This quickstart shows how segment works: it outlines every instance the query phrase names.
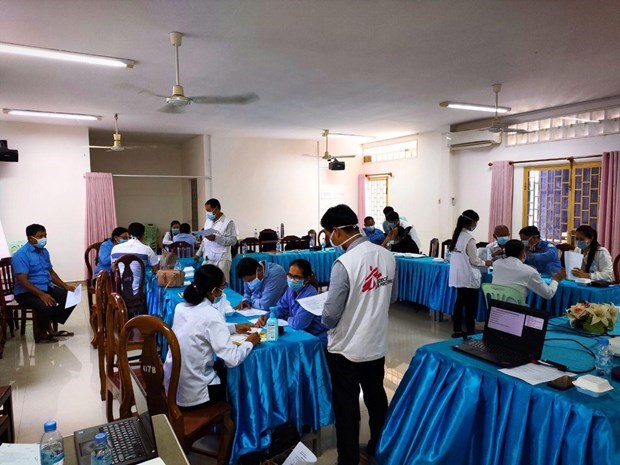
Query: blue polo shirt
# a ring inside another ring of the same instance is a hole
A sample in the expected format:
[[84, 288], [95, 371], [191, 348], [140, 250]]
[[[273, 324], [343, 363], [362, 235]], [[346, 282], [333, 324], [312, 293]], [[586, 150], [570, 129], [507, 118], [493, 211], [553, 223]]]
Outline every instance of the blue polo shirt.
[[371, 233], [368, 228], [363, 228], [364, 232], [371, 242], [375, 244], [380, 245], [382, 244], [385, 238], [385, 234], [380, 230], [376, 228], [375, 228]]
[[275, 312], [275, 317], [286, 319], [292, 328], [298, 330], [303, 330], [318, 337], [325, 347], [327, 344], [327, 334], [328, 328], [321, 323], [321, 316], [313, 314], [303, 308], [297, 301], [302, 298], [309, 297], [317, 295], [317, 290], [310, 284], [306, 284], [297, 295], [292, 289], [288, 289], [279, 300]]
[[525, 264], [529, 265], [537, 269], [540, 274], [553, 274], [560, 271], [561, 265], [558, 252], [554, 245], [548, 242], [549, 241], [540, 240], [534, 252], [530, 252], [529, 249], [526, 249], [526, 257]]
[[110, 273], [111, 271], [111, 252], [114, 245], [112, 239], [108, 239], [103, 241], [100, 247], [98, 254], [98, 261], [95, 269], [94, 276], [98, 275], [100, 271], [104, 270]]
[[244, 293], [243, 300], [251, 304], [253, 308], [268, 311], [270, 307], [275, 306], [280, 298], [288, 288], [287, 281], [287, 273], [280, 265], [269, 262], [260, 262], [265, 266], [263, 279], [260, 285], [255, 290], [250, 290], [248, 283], [244, 282]]
[[[12, 258], [13, 275], [22, 274], [26, 274], [29, 281], [40, 290], [47, 291], [50, 285], [52, 280], [50, 271], [52, 267], [48, 250], [44, 248], [40, 249], [27, 242], [26, 244], [16, 251]], [[29, 292], [15, 279], [14, 294], [17, 295]]]

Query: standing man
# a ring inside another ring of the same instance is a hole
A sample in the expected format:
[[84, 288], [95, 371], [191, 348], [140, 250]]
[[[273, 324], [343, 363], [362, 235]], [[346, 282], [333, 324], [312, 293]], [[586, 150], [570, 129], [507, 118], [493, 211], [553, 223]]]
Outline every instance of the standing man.
[[374, 455], [388, 407], [387, 397], [383, 386], [385, 355], [387, 348], [388, 310], [391, 302], [395, 300], [397, 295], [395, 259], [389, 251], [372, 243], [359, 232], [357, 215], [346, 205], [338, 205], [327, 210], [321, 220], [321, 225], [326, 230], [332, 245], [345, 251], [335, 262], [331, 271], [329, 292], [322, 314], [322, 323], [329, 328], [327, 351], [333, 389], [333, 404], [336, 420], [338, 465], [357, 465], [359, 461], [359, 439], [360, 417], [359, 394], [361, 385], [369, 414], [370, 440], [366, 448], [367, 455]]
[[223, 214], [219, 200], [212, 198], [205, 203], [205, 208], [207, 216], [203, 230], [214, 229], [214, 233], [204, 237], [199, 249], [196, 253], [196, 260], [202, 255], [205, 258], [203, 264], [212, 264], [218, 266], [224, 273], [226, 280], [229, 280], [232, 256], [231, 253], [231, 247], [237, 243], [237, 231], [234, 222]]
[[34, 335], [35, 342], [57, 342], [56, 337], [73, 336], [72, 332], [64, 331], [53, 332], [50, 323], [64, 324], [75, 307], [65, 308], [68, 291], [74, 291], [75, 287], [66, 283], [57, 275], [52, 266], [49, 253], [45, 248], [47, 241], [47, 234], [44, 226], [37, 224], [31, 224], [26, 229], [28, 242], [15, 252], [12, 258], [12, 265], [15, 278], [15, 284], [14, 288], [15, 298], [19, 304], [32, 309], [36, 317], [38, 327]]

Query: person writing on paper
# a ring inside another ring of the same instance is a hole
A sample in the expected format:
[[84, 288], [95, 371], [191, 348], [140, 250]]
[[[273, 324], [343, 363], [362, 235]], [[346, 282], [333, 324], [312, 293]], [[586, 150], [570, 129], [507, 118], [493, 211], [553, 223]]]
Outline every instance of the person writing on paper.
[[172, 244], [175, 235], [176, 236], [180, 231], [180, 222], [177, 220], [173, 220], [170, 225], [170, 230], [166, 232], [161, 243], [165, 246]]
[[611, 282], [615, 281], [612, 258], [608, 250], [599, 243], [597, 239], [597, 231], [588, 225], [581, 225], [576, 230], [576, 243], [577, 247], [574, 252], [583, 253], [583, 263], [581, 268], [573, 268], [572, 273], [575, 277]]
[[372, 216], [367, 216], [364, 220], [364, 232], [370, 241], [375, 244], [380, 245], [382, 244], [385, 238], [385, 234], [380, 230], [375, 227], [375, 222]]
[[525, 263], [536, 268], [542, 274], [551, 274], [556, 273], [561, 270], [561, 265], [558, 252], [554, 245], [549, 242], [540, 239], [540, 232], [536, 226], [529, 226], [522, 228], [519, 232], [520, 238], [526, 248], [526, 258]]
[[281, 266], [274, 263], [263, 262], [259, 262], [252, 258], [247, 257], [240, 260], [237, 265], [236, 270], [238, 275], [244, 282], [244, 293], [242, 301], [235, 309], [253, 308], [267, 311], [278, 302], [288, 287], [287, 284], [286, 272]]
[[188, 223], [184, 223], [180, 225], [179, 230], [181, 232], [174, 237], [173, 242], [185, 242], [191, 245], [194, 251], [196, 244], [196, 239], [191, 233], [191, 227]]
[[110, 273], [111, 271], [111, 252], [113, 247], [118, 244], [126, 242], [129, 238], [129, 234], [127, 229], [123, 227], [116, 227], [109, 238], [102, 242], [97, 257], [97, 263], [94, 274], [96, 277], [102, 269]]
[[492, 283], [502, 285], [509, 286], [518, 290], [522, 293], [524, 301], [527, 297], [528, 291], [532, 291], [544, 299], [551, 299], [555, 294], [559, 284], [565, 277], [565, 273], [561, 271], [553, 275], [550, 285], [543, 281], [539, 272], [534, 268], [524, 263], [526, 257], [525, 246], [520, 240], [510, 240], [503, 246], [507, 258], [501, 258], [494, 262], [493, 269], [493, 278]]
[[[177, 404], [184, 408], [192, 408], [204, 407], [213, 402], [226, 399], [225, 371], [221, 365], [222, 361], [227, 367], [236, 367], [244, 361], [254, 346], [260, 342], [260, 336], [256, 333], [249, 334], [246, 340], [238, 346], [231, 341], [231, 334], [249, 332], [250, 324], [228, 325], [219, 310], [215, 307], [222, 297], [226, 281], [222, 270], [215, 266], [209, 264], [201, 267], [196, 271], [193, 284], [187, 287], [183, 294], [185, 302], [176, 305], [172, 329], [178, 340], [181, 351], [181, 366], [177, 394]], [[164, 384], [167, 391], [169, 385], [172, 362], [172, 354], [169, 350], [164, 365]], [[218, 360], [213, 360], [216, 355]]]
[[[277, 302], [275, 314], [277, 318], [285, 319], [293, 329], [299, 330], [303, 330], [318, 337], [325, 347], [327, 344], [327, 327], [321, 323], [321, 316], [312, 314], [301, 306], [297, 301], [300, 299], [317, 295], [318, 284], [309, 261], [302, 259], [296, 259], [290, 265], [287, 280], [288, 289], [282, 297]], [[261, 327], [267, 323], [268, 315], [263, 315], [256, 321], [256, 326]]]
[[52, 329], [52, 323], [65, 324], [75, 307], [65, 308], [67, 293], [75, 290], [75, 286], [65, 283], [56, 273], [53, 269], [48, 250], [45, 248], [47, 243], [47, 233], [45, 227], [39, 224], [31, 224], [25, 229], [28, 242], [16, 251], [12, 258], [12, 266], [15, 279], [14, 291], [15, 299], [20, 305], [33, 310], [36, 315], [38, 330], [34, 335], [35, 343], [42, 342], [57, 342], [56, 337], [73, 336], [73, 333], [64, 330], [56, 332]]
[[[490, 260], [485, 262], [478, 257], [475, 239], [471, 233], [475, 230], [480, 217], [474, 210], [466, 210], [458, 218], [450, 246], [450, 263], [449, 286], [456, 288], [457, 296], [453, 311], [453, 339], [475, 333], [475, 321], [478, 299], [478, 293], [481, 283], [481, 274], [479, 267], [493, 264]], [[464, 333], [462, 328], [463, 316], [463, 310], [465, 310], [465, 322], [466, 330]]]
[[409, 253], [419, 254], [419, 249], [417, 245], [411, 237], [408, 230], [399, 225], [390, 230], [381, 246], [388, 248], [392, 252]]
[[196, 254], [196, 261], [200, 256], [204, 256], [204, 260], [203, 264], [212, 264], [217, 266], [223, 271], [225, 276], [229, 278], [232, 256], [230, 248], [238, 242], [236, 224], [222, 212], [219, 200], [212, 198], [205, 203], [205, 209], [207, 217], [203, 229], [206, 230], [214, 229], [215, 233], [205, 236]]
[[487, 257], [490, 257], [494, 261], [505, 257], [505, 252], [504, 248], [506, 243], [511, 239], [510, 234], [509, 228], [505, 225], [499, 225], [494, 228], [494, 232], [493, 236], [495, 240], [486, 246], [488, 253]]
[[[130, 254], [138, 256], [144, 262], [145, 266], [151, 266], [152, 272], [156, 274], [158, 267], [158, 258], [154, 251], [148, 246], [141, 242], [144, 236], [145, 230], [145, 225], [135, 222], [129, 225], [128, 232], [131, 238], [127, 241], [114, 246], [111, 251], [111, 260], [113, 262], [125, 255]], [[132, 287], [134, 295], [138, 293], [141, 279], [141, 269], [138, 263], [132, 263], [130, 267], [133, 274], [133, 280]], [[118, 270], [123, 273], [122, 263]]]
[[408, 231], [408, 233], [417, 246], [419, 251], [422, 245], [418, 235], [414, 227], [410, 224], [402, 219], [397, 212], [390, 212], [386, 217], [389, 224], [389, 228], [390, 230], [394, 229], [399, 226]]

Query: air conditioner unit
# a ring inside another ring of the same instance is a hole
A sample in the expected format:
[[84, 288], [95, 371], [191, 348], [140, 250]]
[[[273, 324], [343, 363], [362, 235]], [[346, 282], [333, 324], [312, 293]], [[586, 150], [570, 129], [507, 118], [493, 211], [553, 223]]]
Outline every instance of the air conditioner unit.
[[483, 148], [488, 147], [493, 147], [501, 144], [502, 138], [502, 133], [497, 133], [484, 130], [471, 130], [467, 131], [453, 132], [449, 134], [448, 146], [451, 151], [455, 151], [467, 149]]

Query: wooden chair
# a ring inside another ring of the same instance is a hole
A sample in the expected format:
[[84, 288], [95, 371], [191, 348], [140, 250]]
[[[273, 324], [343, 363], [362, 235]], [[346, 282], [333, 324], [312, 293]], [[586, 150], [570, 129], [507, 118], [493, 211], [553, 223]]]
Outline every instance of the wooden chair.
[[7, 317], [8, 317], [7, 313], [8, 311], [6, 307], [6, 303], [3, 295], [0, 293], [0, 359], [2, 359], [7, 336]]
[[486, 246], [490, 243], [482, 241], [480, 243], [479, 241], [476, 245], [477, 248], [481, 248], [488, 247]]
[[166, 246], [167, 250], [172, 253], [174, 253], [180, 258], [192, 258], [194, 255], [194, 247], [190, 243], [183, 241], [178, 241]]
[[434, 238], [430, 241], [429, 256], [430, 257], [438, 257], [439, 255], [439, 242], [438, 238]]
[[278, 237], [277, 231], [270, 229], [265, 229], [259, 232], [260, 250], [261, 252], [276, 251], [276, 244]]
[[613, 263], [613, 267], [616, 283], [620, 283], [620, 254], [618, 254], [615, 258]]
[[452, 242], [451, 239], [449, 239], [444, 241], [440, 244], [442, 246], [440, 247], [441, 253], [441, 258], [444, 259], [445, 259], [445, 252], [446, 246], [450, 247]]
[[258, 252], [260, 248], [260, 240], [251, 236], [240, 241], [241, 246], [246, 245], [249, 251], [251, 250], [253, 252]]
[[24, 337], [26, 329], [26, 321], [33, 321], [33, 335], [36, 343], [39, 341], [38, 336], [38, 328], [36, 315], [32, 310], [21, 305], [14, 299], [14, 288], [15, 280], [12, 267], [12, 261], [11, 257], [0, 259], [0, 293], [6, 305], [6, 309], [5, 313], [11, 336], [12, 338], [15, 334], [14, 329], [20, 329], [20, 334]]
[[[127, 309], [122, 297], [118, 293], [112, 292], [109, 297], [109, 301], [105, 315], [106, 332], [105, 375], [105, 385], [106, 415], [109, 422], [114, 421], [113, 406], [114, 399], [118, 399], [121, 404], [130, 405], [134, 404], [133, 390], [126, 387], [131, 388], [131, 384], [123, 384], [119, 368], [119, 346], [120, 336], [122, 329], [128, 320]], [[128, 350], [138, 350], [142, 348], [142, 341], [134, 337], [131, 342], [123, 345], [123, 351]], [[141, 383], [141, 378], [138, 367], [136, 370], [136, 375]], [[124, 411], [120, 411], [121, 418], [125, 418], [128, 416], [122, 416]], [[126, 352], [123, 356], [127, 357]]]
[[[112, 275], [113, 273], [112, 287], [113, 291], [117, 293], [123, 298], [130, 317], [139, 314], [143, 314], [147, 313], [146, 302], [145, 279], [145, 267], [144, 263], [138, 256], [131, 254], [126, 254], [121, 257], [112, 263]], [[133, 290], [134, 272], [139, 272], [139, 280], [138, 291], [135, 295]]]
[[[122, 375], [123, 385], [131, 386], [130, 369], [127, 358], [128, 345], [132, 331], [138, 330], [145, 341], [140, 361], [142, 377], [146, 392], [146, 398], [150, 415], [165, 414], [168, 418], [178, 439], [186, 453], [192, 451], [204, 453], [204, 451], [192, 448], [194, 442], [207, 435], [216, 425], [221, 436], [219, 450], [216, 456], [218, 465], [227, 465], [235, 429], [235, 425], [230, 416], [230, 405], [224, 401], [216, 401], [203, 408], [183, 409], [176, 404], [176, 400], [181, 364], [181, 350], [175, 334], [160, 318], [144, 315], [133, 318], [125, 325], [121, 333], [119, 345], [119, 363]], [[157, 352], [156, 338], [159, 333], [166, 338], [172, 358], [172, 362], [167, 395], [164, 385], [163, 363]], [[121, 408], [123, 416], [131, 413], [130, 397], [123, 401]]]
[[14, 427], [14, 415], [12, 403], [12, 390], [11, 386], [0, 386], [0, 443], [14, 443], [16, 438]]
[[95, 294], [95, 283], [94, 270], [98, 262], [98, 258], [99, 252], [102, 242], [97, 242], [88, 246], [84, 254], [84, 258], [87, 271], [87, 277], [86, 281], [87, 289], [87, 295], [90, 314], [90, 322], [93, 333], [93, 338], [90, 343], [96, 348], [96, 337], [97, 339], [96, 331], [97, 331], [94, 313], [93, 302], [93, 297]]
[[98, 361], [100, 384], [100, 391], [101, 401], [106, 400], [106, 367], [105, 363], [106, 347], [106, 319], [111, 291], [111, 283], [110, 276], [105, 270], [100, 272], [96, 279], [96, 300], [94, 305], [94, 309], [96, 329], [96, 346], [98, 354]]
[[297, 236], [293, 235], [288, 235], [281, 239], [282, 250], [292, 250], [299, 249], [300, 243], [301, 243], [301, 239]]
[[330, 240], [327, 239], [326, 235], [326, 231], [327, 230], [323, 229], [318, 233], [317, 240], [317, 244], [315, 245], [321, 245], [321, 242], [323, 238], [325, 239], [325, 243], [326, 247], [331, 247], [331, 243]]

